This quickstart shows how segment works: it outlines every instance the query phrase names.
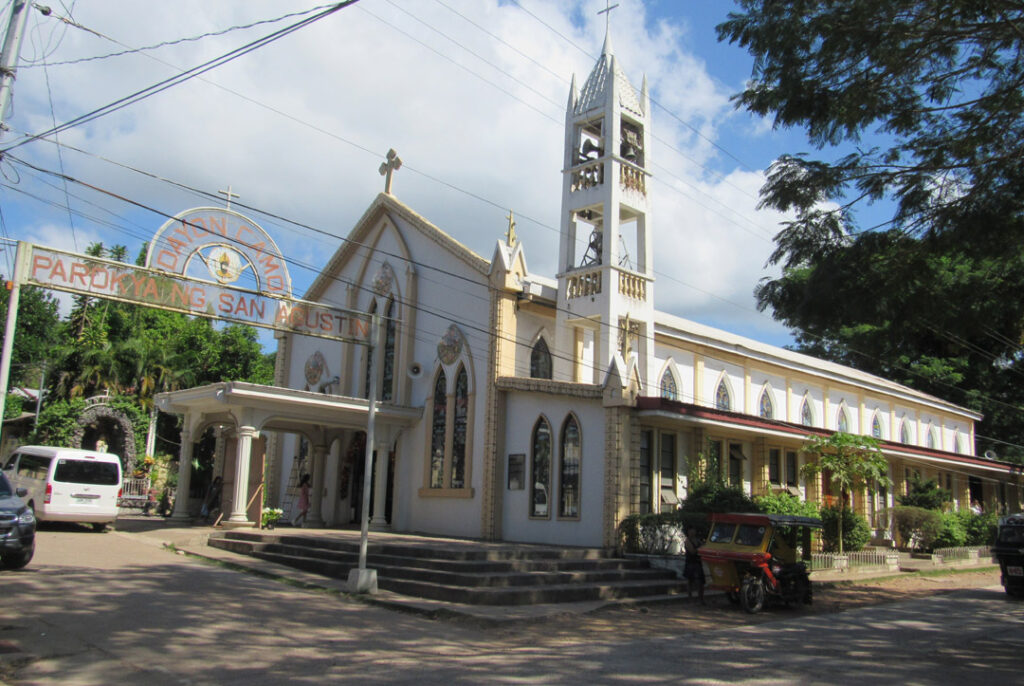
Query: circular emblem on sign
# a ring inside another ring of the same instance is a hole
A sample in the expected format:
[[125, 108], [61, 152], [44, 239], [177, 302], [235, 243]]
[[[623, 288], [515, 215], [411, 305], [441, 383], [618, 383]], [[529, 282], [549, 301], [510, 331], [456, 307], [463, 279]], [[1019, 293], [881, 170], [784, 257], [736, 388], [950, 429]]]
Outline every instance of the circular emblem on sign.
[[273, 239], [251, 219], [234, 211], [220, 208], [202, 207], [183, 212], [166, 222], [151, 240], [146, 261], [148, 267], [195, 278], [208, 278], [207, 274], [223, 286], [229, 284], [262, 293], [291, 296], [291, 283], [284, 257]]
[[444, 364], [449, 365], [453, 364], [458, 358], [461, 353], [463, 345], [463, 337], [460, 331], [456, 325], [452, 323], [438, 344], [438, 353], [439, 357]]
[[323, 376], [326, 368], [326, 362], [324, 357], [320, 351], [316, 351], [307, 359], [304, 369], [305, 378], [309, 386], [315, 386]]
[[205, 264], [211, 276], [221, 284], [233, 283], [238, 280], [244, 270], [253, 266], [251, 262], [243, 255], [229, 246], [223, 245], [216, 245], [211, 247], [202, 248], [198, 250], [198, 254]]

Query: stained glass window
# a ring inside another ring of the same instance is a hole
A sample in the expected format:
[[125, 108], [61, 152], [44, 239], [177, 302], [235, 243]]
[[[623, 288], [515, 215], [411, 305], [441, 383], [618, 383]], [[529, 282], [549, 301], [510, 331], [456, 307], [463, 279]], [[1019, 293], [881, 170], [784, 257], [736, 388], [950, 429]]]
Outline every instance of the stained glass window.
[[539, 338], [535, 344], [531, 352], [530, 373], [531, 378], [552, 379], [552, 362], [550, 353], [547, 344], [543, 338]]
[[466, 452], [468, 407], [468, 378], [464, 367], [460, 367], [456, 380], [455, 393], [451, 479], [451, 488], [463, 488], [465, 484], [465, 474]]
[[731, 410], [731, 400], [728, 388], [724, 379], [719, 384], [716, 391], [715, 404], [716, 409], [727, 411]]
[[805, 426], [813, 426], [813, 417], [809, 400], [806, 396], [803, 400], [801, 411], [801, 423]]
[[430, 488], [443, 488], [443, 475], [445, 452], [445, 443], [447, 427], [447, 406], [446, 379], [443, 369], [438, 375], [435, 385], [433, 403], [433, 412], [431, 438], [430, 476]]
[[877, 439], [882, 439], [882, 432], [881, 423], [879, 418], [877, 414], [873, 417], [872, 424], [872, 436]]
[[766, 387], [762, 392], [759, 403], [759, 416], [768, 419], [772, 419], [774, 414], [772, 401], [768, 390]]
[[396, 323], [394, 319], [395, 302], [392, 298], [387, 305], [385, 317], [385, 328], [381, 400], [386, 401], [391, 401], [393, 397], [395, 353], [396, 333]]
[[531, 480], [531, 497], [530, 516], [537, 517], [548, 517], [550, 509], [551, 463], [551, 430], [547, 420], [541, 417], [536, 424], [533, 432], [532, 449]]
[[562, 434], [562, 452], [560, 470], [560, 504], [559, 515], [563, 517], [579, 517], [580, 495], [579, 485], [581, 461], [581, 444], [579, 428], [575, 417], [569, 416], [565, 423]]
[[669, 370], [665, 370], [661, 380], [661, 396], [662, 398], [674, 401], [678, 400], [678, 393], [675, 378]]

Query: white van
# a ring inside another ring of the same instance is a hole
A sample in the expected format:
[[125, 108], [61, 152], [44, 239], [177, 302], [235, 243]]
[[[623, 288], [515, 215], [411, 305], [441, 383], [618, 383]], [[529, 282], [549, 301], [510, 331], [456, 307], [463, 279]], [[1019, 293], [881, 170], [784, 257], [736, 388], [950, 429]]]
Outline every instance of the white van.
[[90, 523], [100, 531], [116, 520], [122, 484], [121, 462], [117, 455], [78, 449], [43, 446], [19, 446], [4, 465], [4, 471], [15, 488], [25, 488], [29, 493], [22, 499], [34, 510], [37, 520]]

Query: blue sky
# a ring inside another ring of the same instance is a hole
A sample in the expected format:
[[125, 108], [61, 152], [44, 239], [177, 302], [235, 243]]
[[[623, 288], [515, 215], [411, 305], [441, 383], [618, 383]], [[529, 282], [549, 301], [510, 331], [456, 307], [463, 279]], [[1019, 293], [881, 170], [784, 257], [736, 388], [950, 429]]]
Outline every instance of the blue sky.
[[[61, 135], [59, 141], [86, 153], [39, 141], [16, 148], [13, 155], [48, 170], [59, 171], [138, 203], [130, 204], [6, 161], [0, 169], [5, 236], [81, 251], [92, 241], [125, 245], [133, 257], [165, 218], [138, 205], [170, 213], [216, 203], [186, 188], [213, 193], [230, 185], [292, 261], [294, 291], [300, 296], [384, 184], [376, 170], [389, 147], [397, 149], [406, 166], [395, 175], [395, 196], [477, 252], [489, 258], [513, 208], [530, 269], [554, 276], [561, 187], [562, 122], [570, 75], [582, 83], [600, 50], [604, 32], [603, 1], [366, 0], [218, 69]], [[799, 132], [773, 131], [769, 123], [735, 110], [729, 100], [749, 75], [751, 59], [742, 49], [717, 43], [714, 30], [732, 4], [707, 0], [621, 0], [611, 19], [614, 53], [635, 87], [646, 73], [655, 102], [655, 219], [658, 309], [771, 343], [787, 344], [789, 333], [753, 306], [752, 290], [759, 279], [773, 273], [763, 268], [781, 217], [755, 208], [764, 171], [778, 154], [810, 149]], [[33, 12], [4, 144], [69, 120], [290, 23], [270, 24], [120, 57], [80, 60], [229, 28], [313, 7], [314, 3], [80, 0], [69, 7], [76, 22], [122, 45]], [[321, 230], [315, 233], [269, 215], [277, 215]]]

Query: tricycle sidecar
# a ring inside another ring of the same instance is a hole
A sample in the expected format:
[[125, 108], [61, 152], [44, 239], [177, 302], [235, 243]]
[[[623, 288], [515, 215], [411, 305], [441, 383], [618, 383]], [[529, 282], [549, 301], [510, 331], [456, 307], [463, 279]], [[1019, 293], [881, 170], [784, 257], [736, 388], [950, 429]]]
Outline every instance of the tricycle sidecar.
[[820, 519], [791, 515], [732, 513], [712, 515], [708, 540], [699, 550], [710, 589], [724, 590], [732, 601], [737, 602], [749, 613], [759, 612], [769, 599], [786, 603], [811, 603], [812, 593], [807, 563], [811, 553], [811, 531], [823, 527]]

